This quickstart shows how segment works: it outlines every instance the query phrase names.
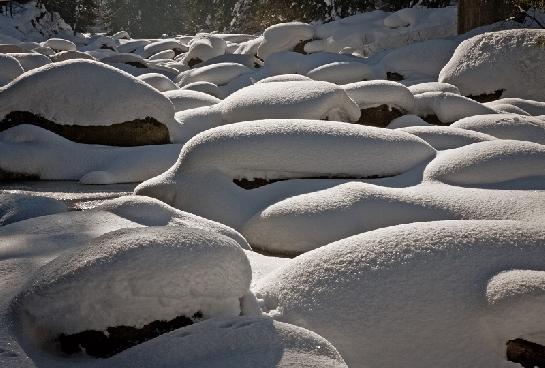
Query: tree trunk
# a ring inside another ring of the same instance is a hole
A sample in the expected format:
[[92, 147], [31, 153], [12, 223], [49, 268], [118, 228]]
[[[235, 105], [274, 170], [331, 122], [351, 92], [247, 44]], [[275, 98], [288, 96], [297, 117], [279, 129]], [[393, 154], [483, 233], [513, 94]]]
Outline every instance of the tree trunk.
[[488, 25], [493, 23], [507, 19], [515, 14], [515, 8], [512, 0], [459, 0], [458, 5], [458, 33], [460, 34], [465, 33], [473, 29], [484, 25]]

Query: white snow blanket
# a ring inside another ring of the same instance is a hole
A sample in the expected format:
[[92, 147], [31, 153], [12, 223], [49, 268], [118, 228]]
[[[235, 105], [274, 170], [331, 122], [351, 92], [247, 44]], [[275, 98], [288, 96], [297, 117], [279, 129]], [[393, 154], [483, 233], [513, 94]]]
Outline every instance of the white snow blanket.
[[481, 34], [462, 42], [456, 50], [452, 58], [439, 74], [439, 82], [446, 82], [457, 86], [463, 95], [475, 95], [488, 94], [503, 90], [502, 97], [516, 97], [541, 101], [545, 100], [545, 92], [543, 88], [545, 84], [545, 77], [541, 70], [545, 62], [545, 30], [515, 29]]
[[[469, 366], [492, 367], [513, 367], [505, 358], [506, 341], [545, 329], [540, 315], [545, 302], [542, 291], [543, 277], [540, 272], [539, 284], [534, 282], [526, 287], [518, 287], [516, 282], [502, 282], [493, 276], [509, 270], [545, 270], [544, 223], [507, 221], [446, 221], [403, 225], [382, 229], [338, 241], [295, 258], [259, 282], [256, 294], [267, 314], [276, 319], [316, 331], [335, 345], [350, 367], [453, 367]], [[540, 285], [538, 290], [530, 285]]]

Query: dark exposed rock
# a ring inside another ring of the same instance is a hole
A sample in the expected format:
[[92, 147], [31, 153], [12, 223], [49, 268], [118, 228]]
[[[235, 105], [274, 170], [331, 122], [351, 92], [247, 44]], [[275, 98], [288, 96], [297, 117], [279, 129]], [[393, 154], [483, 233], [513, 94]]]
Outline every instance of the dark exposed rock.
[[12, 172], [6, 171], [0, 168], [0, 182], [3, 181], [17, 181], [36, 180], [40, 180], [39, 176], [35, 174], [29, 174]]
[[119, 353], [122, 351], [163, 334], [192, 324], [197, 320], [203, 318], [202, 313], [198, 312], [190, 318], [184, 316], [180, 316], [168, 321], [154, 321], [140, 328], [125, 326], [108, 327], [106, 331], [100, 331], [90, 330], [70, 335], [61, 334], [58, 338], [58, 342], [62, 351], [67, 354], [75, 354], [84, 350], [88, 355], [99, 358], [107, 358]]
[[243, 179], [233, 179], [233, 183], [242, 188], [248, 190], [259, 188], [277, 182], [291, 180], [296, 180], [325, 179], [350, 180], [375, 179], [382, 178], [381, 176], [371, 176], [363, 178], [364, 177], [354, 177], [332, 176], [319, 176], [315, 177], [310, 177], [288, 178], [269, 179], [259, 178], [254, 178], [253, 180]]
[[483, 103], [494, 101], [501, 98], [502, 95], [504, 91], [505, 90], [501, 89], [489, 94], [483, 94], [475, 96], [466, 96], [469, 98], [473, 100], [478, 102]]
[[300, 41], [293, 49], [294, 52], [300, 53], [306, 55], [307, 53], [304, 49], [305, 45], [313, 40], [302, 40], [304, 41]]
[[513, 340], [509, 340], [507, 343], [506, 354], [507, 360], [521, 365], [526, 368], [535, 368], [533, 367], [545, 368], [545, 346], [522, 339], [518, 338]]
[[389, 125], [391, 121], [404, 115], [402, 111], [387, 105], [381, 105], [376, 107], [364, 109], [361, 110], [361, 116], [357, 123], [363, 125], [379, 127], [385, 127]]
[[404, 76], [396, 72], [388, 72], [386, 73], [387, 77], [387, 80], [394, 81], [401, 81], [405, 79]]
[[189, 60], [188, 65], [191, 69], [192, 68], [197, 65], [203, 62], [200, 58], [193, 58]]
[[109, 126], [89, 126], [67, 125], [57, 124], [47, 119], [29, 112], [14, 111], [8, 114], [0, 123], [0, 131], [2, 131], [23, 124], [35, 125], [48, 130], [74, 142], [89, 144], [95, 144], [115, 146], [133, 146], [167, 144], [170, 143], [169, 131], [167, 127], [153, 118], [148, 117], [118, 124], [114, 124]]
[[126, 64], [133, 66], [137, 68], [145, 68], [149, 67], [145, 64], [141, 62], [137, 62], [136, 61], [132, 62], [126, 62]]

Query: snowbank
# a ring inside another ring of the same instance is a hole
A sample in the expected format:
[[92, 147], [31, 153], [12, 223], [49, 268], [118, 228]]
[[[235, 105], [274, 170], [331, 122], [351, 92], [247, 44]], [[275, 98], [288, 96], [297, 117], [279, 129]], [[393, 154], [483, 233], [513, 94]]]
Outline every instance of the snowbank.
[[[260, 282], [256, 294], [262, 301], [262, 307], [273, 318], [316, 331], [334, 344], [351, 367], [375, 366], [380, 367], [434, 366], [449, 367], [471, 366], [492, 367], [511, 367], [505, 357], [506, 341], [531, 332], [542, 331], [545, 327], [539, 317], [543, 311], [543, 304], [540, 298], [539, 308], [527, 308], [523, 325], [509, 320], [497, 320], [498, 325], [486, 324], [486, 317], [495, 313], [486, 303], [487, 289], [490, 277], [502, 271], [514, 269], [544, 270], [545, 249], [541, 245], [545, 239], [542, 224], [507, 221], [447, 221], [404, 225], [382, 229], [348, 238], [297, 257]], [[528, 299], [531, 289], [521, 295], [517, 300]]]
[[163, 75], [158, 73], [144, 73], [136, 78], [145, 82], [158, 90], [158, 91], [163, 92], [177, 90], [178, 86], [171, 81], [170, 79]]
[[65, 204], [57, 200], [51, 198], [39, 196], [34, 196], [16, 193], [0, 192], [0, 226], [1, 226], [31, 218], [36, 217], [65, 212], [67, 208]]
[[178, 112], [193, 109], [200, 107], [213, 105], [218, 103], [221, 101], [215, 97], [205, 93], [191, 90], [175, 89], [177, 90], [173, 90], [164, 92], [164, 95], [169, 98], [174, 105], [175, 111]]
[[545, 146], [535, 143], [505, 140], [495, 140], [487, 142], [477, 143], [456, 149], [442, 152], [435, 159], [429, 163], [424, 172], [424, 181], [436, 181], [453, 185], [466, 186], [477, 186], [489, 184], [496, 184], [510, 181], [536, 177], [542, 180], [545, 173]]
[[[156, 320], [169, 321], [181, 316], [192, 318], [198, 314], [204, 318], [236, 316], [241, 312], [239, 299], [248, 292], [251, 280], [251, 269], [244, 252], [236, 242], [229, 238], [209, 231], [168, 227], [152, 227], [148, 228], [124, 229], [110, 233], [96, 239], [83, 249], [60, 256], [43, 267], [26, 289], [16, 299], [14, 307], [22, 325], [31, 329], [30, 333], [40, 333], [40, 339], [51, 340], [62, 334], [70, 335], [90, 330], [105, 331], [110, 327], [127, 326], [140, 328]], [[25, 324], [32, 321], [32, 327]]]
[[537, 100], [545, 100], [545, 92], [542, 87], [545, 83], [545, 76], [540, 71], [541, 67], [545, 62], [545, 49], [543, 45], [545, 30], [515, 29], [505, 31], [486, 33], [473, 37], [461, 43], [456, 50], [452, 58], [440, 73], [439, 82], [444, 82], [456, 85], [464, 96], [472, 95], [491, 94], [497, 91], [503, 91], [501, 97], [516, 97]]
[[542, 144], [545, 144], [545, 122], [540, 119], [528, 116], [513, 114], [492, 114], [490, 115], [477, 115], [462, 119], [452, 124], [452, 127], [460, 128], [484, 133], [502, 139], [509, 139], [514, 140], [529, 141]]
[[43, 180], [77, 180], [85, 184], [108, 184], [132, 182], [139, 182], [157, 175], [169, 168], [176, 161], [181, 145], [162, 145], [131, 147], [115, 147], [83, 144], [75, 143], [39, 127], [28, 125], [20, 125], [0, 132], [0, 170], [9, 173], [39, 178]]

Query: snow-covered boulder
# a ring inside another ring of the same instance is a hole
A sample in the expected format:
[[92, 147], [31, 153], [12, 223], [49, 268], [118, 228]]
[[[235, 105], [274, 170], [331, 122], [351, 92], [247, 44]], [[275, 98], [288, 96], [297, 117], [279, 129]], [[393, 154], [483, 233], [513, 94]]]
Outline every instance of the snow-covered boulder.
[[[544, 331], [545, 325], [541, 316], [545, 305], [542, 298], [536, 299], [533, 308], [524, 308], [522, 318], [496, 318], [489, 321], [486, 317], [498, 317], [497, 311], [487, 290], [491, 277], [503, 271], [515, 269], [545, 270], [545, 234], [542, 223], [503, 221], [446, 221], [395, 226], [355, 236], [325, 246], [295, 258], [259, 282], [256, 289], [256, 296], [262, 300], [262, 307], [271, 317], [315, 331], [334, 344], [350, 367], [457, 367], [468, 366], [491, 367], [512, 367], [505, 357], [506, 341], [531, 333]], [[512, 312], [521, 311], [513, 303], [524, 303], [532, 298], [532, 288], [523, 288], [512, 299], [511, 306], [502, 317], [514, 317]]]
[[451, 126], [447, 127], [437, 126], [414, 126], [402, 128], [400, 130], [417, 136], [424, 140], [437, 150], [443, 150], [456, 148], [475, 143], [493, 140], [496, 138], [490, 135], [474, 131], [458, 128]]
[[158, 91], [163, 92], [177, 90], [178, 86], [168, 78], [162, 74], [156, 73], [144, 73], [136, 78], [145, 82], [158, 90]]
[[177, 76], [176, 81], [178, 85], [182, 87], [191, 83], [204, 81], [212, 83], [219, 86], [227, 83], [243, 74], [249, 73], [253, 70], [242, 64], [225, 62], [223, 63], [219, 63], [192, 69], [181, 73]]
[[36, 196], [17, 193], [0, 193], [0, 226], [3, 226], [12, 223], [35, 217], [43, 216], [67, 211], [66, 205], [62, 202], [55, 199], [42, 196]]
[[275, 82], [256, 84], [242, 89], [232, 94], [222, 101], [219, 105], [222, 112], [222, 116], [226, 123], [232, 123], [249, 120], [267, 119], [271, 117], [280, 118], [323, 119], [342, 121], [357, 121], [361, 114], [359, 108], [341, 87], [327, 82], [299, 82]]
[[12, 56], [4, 54], [0, 54], [0, 87], [5, 85], [9, 83], [20, 75], [24, 73], [24, 70], [18, 60]]
[[226, 63], [232, 63], [241, 64], [249, 68], [261, 67], [264, 63], [254, 55], [232, 54], [223, 54], [225, 55], [220, 55], [210, 59], [204, 62], [197, 64], [196, 67], [202, 67], [215, 64]]
[[[401, 132], [343, 123], [306, 120], [262, 120], [226, 125], [208, 130], [192, 138], [183, 148], [177, 163], [167, 172], [140, 185], [135, 190], [136, 194], [145, 195], [157, 198], [176, 207], [238, 228], [248, 218], [270, 201], [272, 196], [265, 191], [247, 191], [235, 184], [234, 180], [243, 181], [330, 177], [335, 178], [359, 178], [393, 176], [401, 174], [431, 159], [436, 151], [416, 136]], [[307, 192], [312, 185], [305, 187], [301, 181], [303, 191]], [[289, 195], [288, 187], [282, 194]]]
[[124, 31], [119, 31], [117, 32], [111, 36], [114, 39], [119, 40], [123, 39], [126, 40], [130, 40], [131, 38], [128, 32]]
[[335, 348], [326, 340], [315, 333], [294, 325], [278, 322], [266, 317], [251, 317], [243, 316], [229, 319], [216, 319], [202, 322], [162, 336], [132, 348], [110, 359], [106, 360], [96, 368], [112, 367], [121, 368], [133, 368], [135, 364], [142, 364], [146, 366], [152, 366], [159, 361], [162, 368], [189, 367], [224, 367], [253, 368], [257, 367], [278, 368], [300, 367], [305, 368], [347, 368], [346, 364]]
[[200, 63], [221, 55], [225, 54], [226, 45], [226, 41], [212, 34], [199, 34], [193, 38], [189, 44], [189, 49], [183, 58], [183, 63], [191, 67]]
[[424, 181], [439, 182], [454, 185], [473, 187], [487, 185], [496, 185], [506, 182], [528, 179], [536, 179], [543, 180], [545, 176], [545, 146], [529, 142], [506, 140], [496, 140], [487, 142], [476, 143], [456, 149], [442, 152], [434, 160], [429, 163], [424, 172]]
[[456, 94], [460, 94], [459, 89], [455, 86], [447, 83], [433, 82], [429, 82], [425, 83], [419, 83], [409, 86], [408, 89], [415, 95], [424, 93], [429, 92], [446, 92]]
[[55, 62], [60, 62], [68, 60], [77, 59], [96, 60], [94, 57], [84, 52], [78, 51], [63, 51], [56, 53], [53, 55], [51, 55], [50, 59]]
[[183, 89], [177, 89], [164, 92], [164, 95], [169, 98], [174, 105], [176, 112], [192, 109], [204, 106], [208, 106], [216, 104], [222, 101], [217, 98], [206, 93], [191, 90]]
[[132, 53], [118, 53], [102, 58], [100, 61], [104, 63], [111, 64], [117, 64], [121, 63], [126, 64], [140, 68], [147, 68], [147, 64], [145, 60], [139, 55]]
[[65, 39], [57, 38], [51, 38], [41, 44], [43, 45], [41, 46], [50, 48], [58, 52], [63, 51], [76, 51], [76, 45], [71, 41]]
[[529, 141], [542, 144], [545, 144], [545, 122], [538, 118], [516, 114], [492, 114], [488, 115], [476, 115], [459, 120], [450, 126], [484, 133], [502, 139]]
[[335, 62], [333, 63], [323, 65], [316, 68], [307, 73], [307, 76], [314, 80], [321, 81], [325, 81], [338, 84], [344, 84], [368, 80], [375, 79], [375, 72], [373, 67], [362, 62]]
[[178, 41], [174, 39], [170, 39], [166, 40], [162, 40], [150, 43], [144, 46], [142, 56], [145, 58], [149, 58], [152, 56], [164, 51], [173, 51], [178, 53], [187, 51], [187, 47], [185, 47]]
[[267, 60], [269, 56], [275, 53], [292, 50], [295, 47], [302, 42], [312, 40], [314, 36], [314, 27], [309, 24], [298, 22], [293, 22], [289, 23], [282, 23], [276, 24], [266, 29], [263, 34], [264, 38], [258, 49], [258, 56], [264, 60]]
[[77, 180], [84, 184], [106, 184], [139, 182], [155, 176], [169, 168], [176, 160], [181, 146], [172, 144], [134, 147], [117, 147], [83, 144], [70, 141], [52, 132], [36, 126], [23, 124], [0, 132], [0, 180], [28, 178], [47, 180]]
[[173, 50], [165, 50], [154, 54], [147, 59], [152, 60], [167, 60], [174, 59], [174, 58], [176, 55], [175, 51]]
[[209, 82], [203, 81], [191, 83], [182, 87], [181, 89], [195, 91], [205, 93], [211, 96], [215, 97], [219, 99], [223, 99], [225, 97], [225, 93], [216, 84]]
[[401, 116], [414, 109], [414, 96], [405, 86], [399, 83], [391, 81], [363, 81], [342, 86], [350, 98], [356, 102], [362, 111], [360, 122], [364, 124], [369, 125], [385, 127], [394, 119]]
[[12, 53], [6, 54], [13, 57], [17, 59], [21, 65], [24, 70], [27, 71], [49, 64], [52, 61], [47, 56], [37, 53], [25, 53]]
[[495, 114], [497, 111], [478, 102], [463, 96], [454, 93], [446, 92], [425, 92], [414, 96], [415, 105], [414, 112], [417, 115], [423, 117], [433, 117], [437, 119], [442, 123], [450, 123], [466, 117], [476, 115]]
[[545, 64], [545, 49], [543, 45], [545, 38], [545, 30], [525, 29], [508, 30], [481, 34], [462, 42], [456, 50], [452, 58], [439, 74], [439, 82], [446, 82], [457, 86], [463, 95], [470, 96], [475, 96], [494, 93], [500, 91], [502, 97], [515, 97], [545, 101], [545, 91], [543, 87], [545, 83], [545, 76], [541, 71], [541, 66]]
[[169, 143], [169, 129], [174, 127], [174, 107], [170, 101], [154, 88], [122, 71], [101, 63], [84, 60], [71, 60], [63, 62], [50, 64], [26, 73], [8, 86], [0, 91], [0, 130], [4, 130], [14, 125], [28, 123], [41, 126], [74, 141], [85, 143], [116, 145], [134, 145]]
[[144, 47], [152, 42], [149, 40], [141, 39], [137, 39], [139, 40], [131, 40], [123, 42], [117, 47], [118, 52], [121, 53], [132, 53], [138, 50], [143, 52]]
[[[83, 249], [62, 255], [42, 268], [26, 289], [16, 299], [13, 307], [22, 326], [27, 326], [29, 334], [45, 343], [58, 339], [62, 350], [68, 353], [74, 353], [84, 349], [88, 355], [106, 357], [165, 332], [191, 324], [196, 321], [216, 317], [233, 317], [241, 314], [241, 299], [248, 293], [252, 276], [249, 262], [242, 248], [232, 239], [210, 231], [175, 227], [150, 227], [148, 228], [124, 229], [107, 234], [93, 241]], [[163, 321], [163, 325], [153, 328], [155, 321]], [[101, 337], [94, 340], [88, 340], [89, 334]]]

